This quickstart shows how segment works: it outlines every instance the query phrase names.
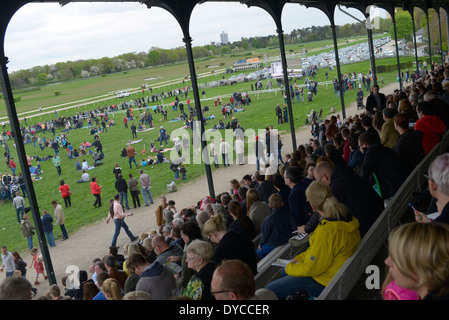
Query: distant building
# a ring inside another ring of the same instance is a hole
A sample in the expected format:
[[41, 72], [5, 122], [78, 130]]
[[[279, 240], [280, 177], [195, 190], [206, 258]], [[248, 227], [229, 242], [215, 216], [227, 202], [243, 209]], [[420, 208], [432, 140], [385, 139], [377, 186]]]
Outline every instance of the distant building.
[[220, 35], [221, 40], [221, 44], [228, 44], [229, 42], [228, 33], [227, 33], [223, 31]]

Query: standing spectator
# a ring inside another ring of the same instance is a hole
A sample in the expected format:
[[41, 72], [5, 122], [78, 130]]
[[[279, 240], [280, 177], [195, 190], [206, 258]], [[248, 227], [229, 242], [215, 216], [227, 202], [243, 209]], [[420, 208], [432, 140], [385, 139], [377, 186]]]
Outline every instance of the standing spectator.
[[98, 135], [95, 136], [95, 140], [92, 144], [92, 146], [94, 146], [97, 152], [99, 152], [104, 158], [104, 154], [102, 150], [102, 145], [100, 139]]
[[20, 255], [17, 251], [14, 251], [12, 254], [14, 261], [15, 265], [15, 269], [20, 272], [21, 276], [21, 277], [26, 278], [26, 274], [27, 270], [26, 269], [27, 263], [23, 261], [23, 260]]
[[127, 125], [128, 121], [128, 118], [125, 116], [123, 117], [124, 121], [124, 128], [128, 128], [128, 123]]
[[14, 160], [15, 159], [11, 157], [10, 161], [9, 162], [9, 166], [12, 171], [13, 175], [15, 175], [16, 171], [16, 164]]
[[115, 187], [118, 192], [119, 192], [120, 198], [120, 204], [123, 205], [123, 200], [125, 200], [125, 206], [127, 210], [129, 210], [128, 199], [127, 195], [128, 191], [128, 186], [127, 182], [123, 177], [121, 173], [119, 175], [118, 173], [118, 178], [115, 183]]
[[55, 166], [58, 173], [58, 176], [61, 176], [61, 157], [60, 159], [59, 155], [55, 155], [52, 159], [52, 161], [54, 165]]
[[64, 180], [61, 180], [60, 183], [59, 192], [60, 192], [62, 197], [64, 200], [65, 206], [66, 208], [71, 207], [71, 194], [70, 187], [66, 184]]
[[164, 215], [164, 211], [168, 206], [167, 200], [165, 196], [162, 196], [161, 199], [161, 203], [157, 208], [155, 213], [156, 215], [156, 221], [157, 225], [159, 228], [160, 230], [165, 224]]
[[121, 168], [120, 168], [118, 163], [115, 163], [113, 171], [113, 175], [114, 174], [116, 179], [118, 179], [118, 174], [122, 173], [122, 172]]
[[[145, 206], [149, 206], [149, 204], [154, 204], [151, 192], [151, 180], [148, 174], [145, 174], [141, 168], [139, 171], [140, 175], [139, 182], [140, 180], [141, 189], [145, 203]], [[148, 199], [149, 201], [149, 203], [148, 204]]]
[[2, 246], [1, 249], [2, 266], [1, 266], [0, 270], [2, 273], [5, 268], [6, 270], [6, 277], [10, 277], [13, 275], [15, 268], [14, 259], [11, 253], [11, 252], [8, 251], [6, 246]]
[[165, 142], [167, 146], [167, 134], [166, 129], [162, 126], [161, 125], [159, 132], [159, 136], [160, 146], [162, 146], [162, 141], [166, 141]]
[[215, 168], [217, 168], [219, 167], [218, 160], [218, 150], [216, 145], [213, 138], [212, 140], [211, 138], [210, 147], [210, 153], [211, 155], [214, 159], [214, 164]]
[[132, 136], [133, 140], [134, 138], [137, 139], [137, 128], [133, 122], [130, 128], [131, 128]]
[[237, 163], [241, 165], [244, 165], [244, 142], [241, 137], [237, 136], [236, 138], [235, 145], [234, 149], [235, 148], [237, 159]]
[[131, 144], [128, 144], [127, 153], [128, 160], [129, 162], [129, 166], [131, 170], [132, 168], [132, 163], [133, 161], [137, 169], [138, 166], [135, 159], [136, 152], [134, 147], [131, 146]]
[[134, 215], [131, 213], [125, 213], [122, 206], [119, 202], [119, 194], [114, 195], [114, 200], [111, 200], [109, 206], [109, 213], [107, 218], [106, 223], [109, 223], [110, 219], [113, 218], [115, 226], [115, 232], [112, 239], [111, 247], [115, 247], [118, 235], [120, 234], [121, 228], [123, 228], [131, 241], [135, 241], [137, 238], [132, 234], [124, 220], [125, 217]]
[[379, 86], [375, 84], [372, 88], [372, 90], [371, 94], [367, 97], [366, 104], [366, 111], [373, 115], [377, 112], [381, 112], [385, 107], [386, 109], [386, 98], [385, 94], [381, 93], [379, 93]]
[[23, 236], [27, 238], [28, 246], [30, 250], [33, 248], [33, 239], [34, 231], [33, 231], [35, 228], [30, 221], [29, 218], [28, 214], [24, 214], [21, 223], [21, 228]]
[[[18, 222], [19, 225], [21, 221], [20, 219], [23, 219], [24, 214], [24, 210], [25, 202], [23, 197], [21, 196], [19, 191], [17, 191], [13, 200], [13, 204], [16, 211], [17, 218]], [[20, 216], [19, 218], [19, 214], [20, 212]]]
[[101, 207], [101, 190], [102, 186], [101, 186], [97, 183], [97, 179], [96, 177], [92, 177], [91, 184], [90, 183], [91, 194], [93, 194], [96, 199], [93, 205], [95, 206], [93, 207]]
[[53, 219], [51, 215], [45, 210], [42, 210], [42, 217], [41, 217], [43, 229], [45, 235], [50, 247], [54, 247], [55, 245], [55, 241], [53, 231]]
[[227, 164], [227, 166], [230, 166], [229, 161], [229, 152], [230, 146], [228, 142], [227, 143], [223, 137], [219, 147], [220, 148], [220, 152], [222, 156], [223, 164], [224, 168]]
[[68, 239], [68, 234], [66, 230], [64, 222], [65, 222], [65, 217], [64, 212], [61, 205], [56, 202], [58, 201], [54, 200], [51, 203], [54, 209], [54, 213], [55, 219], [56, 220], [55, 225], [59, 225], [62, 233], [62, 237], [61, 240], [63, 241]]
[[132, 199], [134, 207], [134, 208], [139, 207], [140, 207], [140, 200], [139, 195], [138, 182], [136, 178], [135, 179], [131, 173], [129, 175], [128, 185], [129, 189]]

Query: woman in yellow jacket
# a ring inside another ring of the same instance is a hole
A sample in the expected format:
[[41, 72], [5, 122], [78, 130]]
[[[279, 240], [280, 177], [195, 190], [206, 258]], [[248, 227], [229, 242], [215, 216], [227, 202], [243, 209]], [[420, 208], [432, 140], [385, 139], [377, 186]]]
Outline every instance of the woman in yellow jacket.
[[320, 220], [319, 224], [309, 239], [309, 248], [304, 252], [294, 258], [285, 268], [281, 273], [282, 277], [268, 284], [266, 288], [271, 290], [277, 295], [279, 299], [286, 299], [289, 295], [299, 291], [306, 290], [312, 297], [318, 297], [344, 263], [356, 250], [360, 242], [359, 222], [356, 217], [352, 216], [348, 208], [339, 202], [333, 195], [328, 186], [319, 181], [315, 181], [310, 184], [306, 191], [306, 196], [308, 201], [311, 205], [313, 210], [320, 214]]

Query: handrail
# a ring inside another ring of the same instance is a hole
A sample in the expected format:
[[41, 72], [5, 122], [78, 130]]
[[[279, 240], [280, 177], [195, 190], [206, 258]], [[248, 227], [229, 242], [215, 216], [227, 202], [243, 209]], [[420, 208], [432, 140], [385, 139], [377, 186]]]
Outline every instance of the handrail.
[[409, 208], [407, 204], [413, 199], [413, 192], [420, 190], [425, 184], [426, 179], [423, 179], [423, 174], [427, 173], [428, 168], [433, 160], [440, 154], [447, 152], [449, 145], [449, 136], [447, 133], [443, 139], [421, 162], [413, 171], [409, 176], [364, 237], [355, 252], [343, 265], [316, 300], [345, 300], [362, 276], [366, 268], [371, 262], [387, 239], [389, 234], [394, 227], [398, 225], [400, 220]]

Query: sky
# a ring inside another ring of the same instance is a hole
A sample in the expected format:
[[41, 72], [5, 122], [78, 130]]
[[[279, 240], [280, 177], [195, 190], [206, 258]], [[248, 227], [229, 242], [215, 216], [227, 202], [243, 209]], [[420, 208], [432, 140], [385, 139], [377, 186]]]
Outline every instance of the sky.
[[[165, 10], [157, 7], [148, 8], [140, 3], [95, 3], [70, 3], [62, 7], [57, 3], [30, 3], [18, 10], [9, 23], [5, 37], [5, 54], [9, 58], [8, 71], [12, 72], [37, 66], [50, 65], [60, 62], [111, 57], [130, 52], [148, 52], [152, 46], [167, 49], [184, 46], [182, 32], [175, 18]], [[228, 32], [229, 42], [238, 41], [243, 37], [276, 35], [276, 27], [272, 17], [262, 9], [231, 2], [224, 3], [206, 2], [195, 7], [190, 23], [190, 34], [193, 40], [192, 46], [201, 46], [213, 42], [220, 43], [220, 32]], [[329, 20], [321, 11], [296, 4], [287, 4], [283, 11], [282, 21], [284, 33], [289, 33], [293, 30], [314, 26], [329, 25]], [[358, 22], [336, 9], [335, 20], [337, 25]], [[354, 9], [346, 10], [359, 19], [364, 21], [364, 14]], [[374, 13], [381, 15], [381, 10]]]

